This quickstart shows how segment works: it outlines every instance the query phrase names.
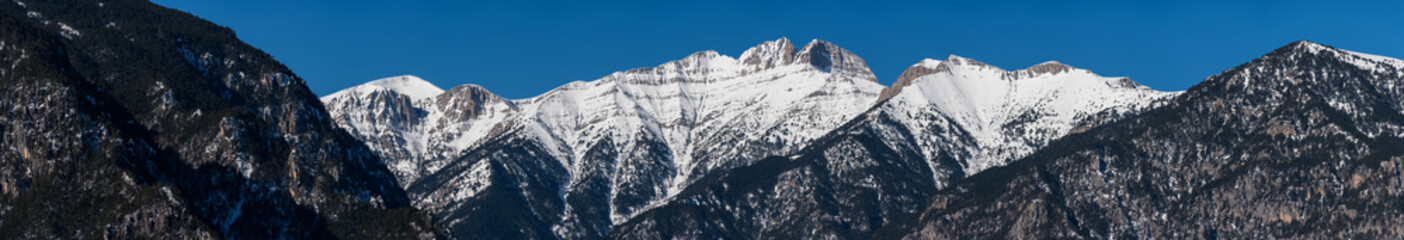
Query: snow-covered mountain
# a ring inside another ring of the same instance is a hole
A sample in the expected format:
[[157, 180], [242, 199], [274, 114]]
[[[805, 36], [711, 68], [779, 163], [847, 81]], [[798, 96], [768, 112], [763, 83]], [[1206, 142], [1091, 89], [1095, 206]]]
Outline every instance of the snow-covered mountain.
[[[475, 86], [461, 87], [481, 98], [445, 96], [457, 91], [453, 90], [435, 97], [426, 97], [435, 87], [412, 77], [399, 77], [379, 80], [323, 97], [337, 121], [384, 155], [405, 186], [409, 186], [483, 143], [478, 139], [498, 137], [518, 138], [540, 146], [545, 154], [567, 170], [562, 181], [565, 198], [583, 191], [609, 193], [587, 206], [568, 205], [564, 219], [577, 219], [571, 209], [610, 209], [606, 219], [590, 219], [592, 226], [609, 226], [678, 191], [680, 187], [709, 172], [743, 165], [766, 156], [786, 154], [827, 132], [872, 106], [883, 88], [860, 58], [831, 43], [815, 40], [798, 49], [785, 38], [763, 43], [744, 52], [739, 60], [710, 51], [698, 52], [685, 58], [655, 67], [618, 72], [595, 81], [571, 83], [530, 99], [503, 100]], [[458, 196], [432, 200], [436, 203], [462, 201], [471, 196], [472, 188], [444, 187], [424, 196]], [[565, 222], [556, 227], [563, 233], [577, 232], [573, 223]], [[449, 114], [473, 107], [467, 114]], [[497, 136], [503, 134], [518, 134], [523, 136]], [[444, 183], [451, 187], [464, 184]]]
[[321, 98], [338, 123], [351, 133], [364, 141], [384, 158], [403, 186], [407, 186], [420, 176], [444, 166], [444, 161], [455, 158], [462, 151], [489, 134], [493, 127], [515, 111], [513, 103], [497, 96], [476, 85], [465, 85], [445, 91], [430, 83], [414, 76], [397, 76], [377, 80], [330, 94]]
[[[885, 129], [905, 128], [906, 134], [873, 136], [873, 143], [912, 150], [902, 158], [920, 171], [922, 189], [893, 194], [923, 197], [948, 182], [1023, 155], [1064, 134], [1130, 114], [1169, 94], [1148, 89], [1124, 78], [1108, 78], [1053, 62], [1017, 71], [1007, 71], [953, 55], [945, 61], [925, 60], [911, 67], [892, 88], [881, 86], [861, 58], [829, 42], [814, 40], [799, 49], [783, 38], [753, 46], [736, 59], [707, 50], [655, 67], [618, 72], [594, 81], [573, 82], [529, 99], [504, 100], [473, 84], [445, 91], [412, 76], [386, 78], [343, 90], [322, 98], [339, 123], [381, 153], [418, 205], [445, 218], [461, 236], [483, 233], [483, 204], [501, 196], [525, 203], [530, 210], [521, 221], [539, 231], [516, 236], [600, 237], [643, 211], [684, 200], [673, 199], [687, 189], [706, 185], [735, 168], [753, 165], [765, 157], [793, 155], [819, 137], [835, 134], [846, 123]], [[833, 156], [829, 159], [842, 166], [859, 160]], [[883, 114], [885, 121], [864, 120]], [[511, 183], [511, 190], [492, 187]]]
[[[944, 60], [926, 59], [910, 67], [885, 94], [891, 97], [878, 108], [894, 117], [895, 121], [918, 133], [924, 133], [934, 126], [960, 129], [961, 137], [917, 137], [913, 139], [925, 152], [927, 159], [942, 154], [970, 154], [960, 157], [961, 170], [968, 175], [996, 166], [1000, 166], [1029, 153], [1056, 138], [1137, 112], [1155, 103], [1162, 98], [1175, 95], [1150, 89], [1123, 77], [1102, 77], [1088, 70], [1075, 68], [1053, 61], [1042, 63], [1022, 70], [1008, 71], [973, 60], [953, 55]], [[950, 140], [966, 138], [973, 141], [952, 146], [936, 146]], [[950, 147], [965, 148], [954, 153], [948, 153]]]
[[1171, 94], [1151, 90], [1124, 78], [1105, 78], [1088, 71], [1051, 62], [1016, 71], [1007, 71], [953, 55], [945, 61], [925, 60], [909, 68], [894, 86], [882, 92], [883, 101], [856, 118], [793, 155], [773, 158], [698, 182], [673, 199], [616, 227], [613, 237], [629, 239], [730, 237], [743, 238], [758, 236], [801, 239], [826, 238], [863, 238], [895, 219], [903, 219], [920, 210], [928, 196], [949, 183], [1022, 156], [1074, 130], [1091, 127], [1139, 112]]
[[937, 239], [996, 238], [1217, 238], [1400, 239], [1404, 218], [1398, 205], [1404, 204], [1404, 167], [1404, 65], [1404, 61], [1340, 49], [1300, 40], [1209, 78], [1152, 110], [1055, 141], [1047, 147], [1004, 168], [992, 169], [952, 185], [932, 197], [918, 219], [896, 223], [882, 238]]

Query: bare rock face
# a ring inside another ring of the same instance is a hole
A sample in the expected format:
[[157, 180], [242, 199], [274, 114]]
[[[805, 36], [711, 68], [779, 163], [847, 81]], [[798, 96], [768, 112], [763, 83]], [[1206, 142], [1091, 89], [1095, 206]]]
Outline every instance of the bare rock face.
[[1294, 43], [1212, 77], [1158, 108], [1055, 141], [1037, 152], [1006, 167], [991, 169], [954, 184], [937, 193], [919, 219], [890, 227], [880, 236], [928, 239], [971, 238], [1341, 238], [1399, 238], [1404, 233], [1397, 230], [1404, 221], [1397, 206], [1401, 204], [1400, 166], [1404, 159], [1404, 84], [1404, 61], [1347, 51], [1305, 41]]
[[1026, 69], [1031, 75], [1050, 74], [1056, 74], [1060, 73], [1069, 72], [1075, 70], [1074, 68], [1055, 61], [1050, 61], [1033, 66]]
[[772, 41], [768, 41], [753, 47], [742, 53], [738, 59], [744, 64], [752, 66], [759, 69], [768, 69], [780, 66], [788, 65], [793, 62], [796, 50], [795, 47], [788, 38], [782, 38]]
[[807, 63], [817, 69], [826, 72], [852, 72], [861, 75], [873, 75], [864, 61], [854, 54], [829, 42], [815, 39], [802, 48], [795, 56], [794, 62]]
[[0, 71], [0, 112], [0, 169], [0, 235], [21, 238], [433, 238], [441, 235], [425, 213], [409, 208], [410, 200], [375, 154], [335, 125], [300, 79], [265, 54], [238, 41], [229, 30], [186, 14], [142, 1], [16, 2], [0, 3], [0, 59], [8, 68]]

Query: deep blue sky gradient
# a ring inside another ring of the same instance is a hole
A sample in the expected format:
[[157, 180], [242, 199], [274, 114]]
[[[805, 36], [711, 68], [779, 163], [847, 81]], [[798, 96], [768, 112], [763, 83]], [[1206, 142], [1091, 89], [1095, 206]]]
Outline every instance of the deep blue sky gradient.
[[801, 1], [786, 2], [724, 1], [571, 2], [557, 1], [416, 1], [154, 0], [158, 4], [186, 11], [235, 30], [241, 39], [270, 53], [305, 79], [316, 94], [323, 95], [381, 77], [405, 74], [418, 75], [446, 89], [463, 84], [479, 84], [507, 98], [531, 97], [573, 80], [593, 80], [616, 71], [657, 65], [708, 49], [734, 57], [755, 44], [785, 36], [801, 45], [814, 38], [829, 40], [863, 57], [884, 84], [889, 84], [907, 67], [924, 58], [942, 59], [953, 53], [1012, 70], [1053, 59], [1106, 76], [1126, 76], [1159, 90], [1182, 90], [1206, 78], [1296, 40], [1310, 40], [1345, 49], [1404, 58], [1404, 1], [1175, 1], [1156, 3], [1141, 1]]

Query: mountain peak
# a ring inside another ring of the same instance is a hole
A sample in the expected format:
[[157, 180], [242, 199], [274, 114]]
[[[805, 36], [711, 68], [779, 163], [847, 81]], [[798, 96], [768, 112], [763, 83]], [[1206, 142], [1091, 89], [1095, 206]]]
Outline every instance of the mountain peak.
[[479, 85], [473, 84], [464, 84], [459, 86], [452, 88], [444, 92], [445, 94], [439, 94], [442, 95], [461, 95], [465, 94], [470, 95], [480, 95], [485, 96], [498, 97], [487, 89]]
[[738, 59], [744, 64], [758, 67], [764, 69], [791, 64], [795, 54], [795, 47], [788, 38], [782, 37], [776, 40], [767, 41], [757, 45], [743, 52]]
[[[1404, 74], [1404, 61], [1387, 57], [1345, 50], [1313, 42], [1303, 40], [1290, 43], [1249, 62], [1223, 72], [1204, 81], [1201, 85], [1254, 94], [1259, 93], [1278, 94], [1300, 88], [1309, 88], [1313, 92], [1336, 92], [1334, 94], [1361, 94], [1363, 90], [1341, 90], [1349, 87], [1375, 85], [1381, 84]], [[1391, 83], [1368, 88], [1381, 89], [1390, 88]], [[1352, 76], [1347, 78], [1331, 77], [1342, 74], [1348, 74]]]
[[787, 38], [783, 37], [776, 40], [766, 41], [743, 52], [737, 60], [756, 69], [766, 69], [798, 63], [805, 63], [825, 72], [832, 72], [836, 70], [844, 72], [857, 72], [861, 74], [872, 74], [864, 60], [847, 50], [827, 41], [816, 39], [812, 40], [797, 51], [795, 45]]
[[1306, 53], [1307, 54], [1313, 54], [1318, 53], [1324, 50], [1332, 50], [1336, 48], [1306, 40], [1298, 40], [1276, 49], [1267, 55], [1271, 56], [1280, 55], [1289, 55]]
[[1317, 51], [1324, 49], [1334, 49], [1331, 47], [1318, 43], [1307, 40], [1298, 40], [1300, 41], [1295, 41], [1289, 44], [1285, 47], [1296, 49], [1305, 49]]
[[479, 85], [473, 84], [465, 84], [450, 89], [434, 97], [435, 104], [442, 106], [452, 104], [460, 104], [463, 102], [471, 103], [471, 105], [480, 105], [485, 102], [508, 102], [508, 101], [485, 88]]
[[323, 98], [332, 98], [353, 92], [362, 93], [382, 89], [397, 93], [416, 100], [430, 98], [446, 92], [444, 90], [427, 81], [412, 75], [399, 75], [401, 76], [388, 77], [375, 80], [328, 95]]
[[412, 98], [417, 99], [430, 98], [446, 91], [423, 79], [413, 75], [401, 75], [392, 77], [384, 78], [370, 82], [364, 85], [379, 86], [401, 94], [406, 95]]
[[1404, 62], [1398, 59], [1382, 56], [1352, 51], [1337, 48], [1318, 43], [1305, 40], [1301, 40], [1289, 44], [1275, 50], [1267, 56], [1291, 56], [1305, 54], [1327, 54], [1341, 60], [1361, 68], [1373, 71], [1381, 71], [1391, 69], [1404, 69]]
[[502, 103], [508, 109], [515, 110], [516, 106], [510, 102], [493, 93], [481, 86], [473, 84], [465, 84], [460, 86], [452, 88], [442, 94], [437, 95], [432, 102], [433, 106], [437, 107], [444, 115], [457, 120], [471, 119], [479, 115], [484, 113], [485, 109], [491, 108], [487, 105]]
[[854, 54], [830, 42], [818, 39], [814, 39], [803, 47], [797, 54], [793, 62], [800, 63], [807, 63], [816, 68], [826, 72], [832, 72], [836, 71], [845, 72], [854, 72], [872, 74], [865, 61]]

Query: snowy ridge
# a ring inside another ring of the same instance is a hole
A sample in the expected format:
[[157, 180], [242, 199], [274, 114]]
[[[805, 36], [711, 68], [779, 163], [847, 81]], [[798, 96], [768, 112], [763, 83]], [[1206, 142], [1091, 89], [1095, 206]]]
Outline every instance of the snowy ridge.
[[[1096, 118], [1114, 117], [1142, 109], [1157, 100], [1175, 94], [1155, 91], [1124, 78], [1099, 76], [1087, 70], [1074, 68], [1054, 61], [1042, 63], [1022, 70], [1008, 71], [973, 60], [953, 55], [942, 61], [927, 59], [909, 68], [903, 77], [894, 87], [894, 96], [880, 107], [896, 116], [908, 116], [898, 121], [905, 123], [912, 129], [921, 129], [931, 126], [931, 119], [940, 118], [953, 121], [972, 136], [979, 146], [968, 146], [973, 154], [964, 163], [965, 173], [971, 174], [1000, 165], [1029, 153], [1051, 140], [1062, 136], [1077, 128], [1108, 120]], [[916, 139], [924, 150], [943, 149], [932, 145], [941, 142], [930, 139]], [[937, 152], [927, 152], [930, 158]]]
[[423, 99], [433, 97], [443, 93], [444, 90], [418, 77], [411, 75], [403, 75], [379, 79], [330, 94], [320, 99], [325, 102], [331, 99], [344, 97], [351, 94], [359, 94], [364, 95], [379, 90], [386, 90], [407, 96], [412, 99]]
[[1335, 53], [1338, 58], [1362, 68], [1376, 72], [1383, 72], [1404, 69], [1404, 61], [1389, 57], [1358, 52], [1335, 48], [1308, 41], [1298, 41], [1288, 46], [1304, 48], [1311, 53], [1319, 54], [1322, 52], [1328, 52]]
[[[612, 139], [622, 157], [617, 175], [612, 177], [614, 195], [646, 193], [650, 203], [676, 193], [692, 180], [714, 170], [735, 167], [766, 156], [784, 154], [823, 134], [871, 106], [882, 87], [857, 57], [829, 43], [815, 40], [798, 52], [784, 38], [762, 44], [743, 53], [749, 61], [741, 61], [710, 51], [695, 53], [686, 58], [654, 67], [618, 72], [592, 82], [575, 82], [534, 98], [516, 101], [522, 106], [522, 113], [515, 122], [537, 123], [543, 130], [541, 142], [559, 142], [552, 151], [574, 173], [594, 165], [584, 160], [590, 147], [606, 139]], [[623, 221], [644, 206], [616, 206], [613, 222]], [[656, 144], [665, 145], [668, 151], [660, 155], [643, 151]], [[589, 176], [572, 176], [572, 185]]]

